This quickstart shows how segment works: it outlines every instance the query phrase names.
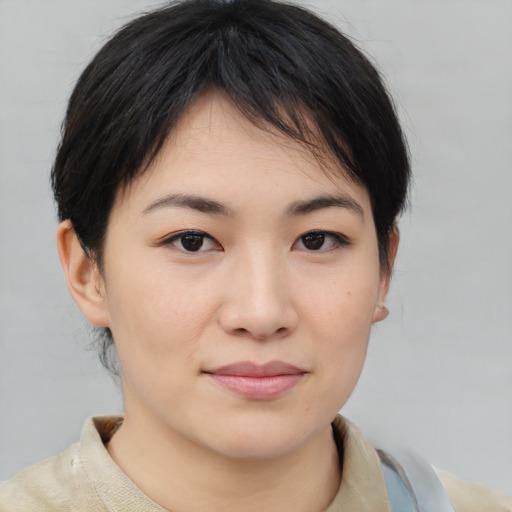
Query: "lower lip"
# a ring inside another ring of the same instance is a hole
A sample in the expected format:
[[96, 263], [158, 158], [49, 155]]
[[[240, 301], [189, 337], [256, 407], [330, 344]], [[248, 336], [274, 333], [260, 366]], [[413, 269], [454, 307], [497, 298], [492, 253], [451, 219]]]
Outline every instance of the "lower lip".
[[255, 400], [269, 400], [279, 397], [289, 390], [297, 385], [303, 378], [305, 374], [291, 374], [255, 377], [213, 374], [207, 374], [218, 384], [228, 390], [240, 395], [245, 398]]

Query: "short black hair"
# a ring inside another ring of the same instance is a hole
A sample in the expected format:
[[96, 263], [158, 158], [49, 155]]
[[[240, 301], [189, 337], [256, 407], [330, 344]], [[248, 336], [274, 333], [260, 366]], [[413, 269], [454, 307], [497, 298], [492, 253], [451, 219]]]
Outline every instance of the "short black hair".
[[381, 266], [385, 272], [390, 270], [387, 258], [390, 234], [406, 202], [410, 171], [408, 150], [392, 101], [377, 70], [351, 40], [330, 24], [306, 9], [293, 4], [269, 0], [183, 0], [143, 15], [125, 25], [106, 43], [82, 73], [70, 98], [59, 146], [51, 177], [60, 220], [69, 219], [86, 253], [96, 259], [101, 270], [102, 249], [109, 217], [117, 191], [143, 172], [156, 156], [180, 117], [201, 93], [212, 89], [224, 92], [243, 115], [262, 127], [270, 126], [312, 148], [324, 148], [340, 163], [340, 169], [368, 191], [377, 234]]

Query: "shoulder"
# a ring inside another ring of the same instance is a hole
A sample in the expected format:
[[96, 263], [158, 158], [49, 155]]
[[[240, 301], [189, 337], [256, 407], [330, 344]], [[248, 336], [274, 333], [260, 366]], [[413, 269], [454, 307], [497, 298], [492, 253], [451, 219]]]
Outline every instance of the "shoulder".
[[460, 478], [446, 471], [435, 468], [437, 475], [441, 481], [456, 512], [512, 512], [512, 498], [478, 483], [471, 482]]
[[[34, 464], [26, 468], [12, 478], [0, 484], [0, 511], [5, 512], [60, 512], [77, 510], [76, 505], [84, 497], [92, 505], [94, 490], [90, 488], [81, 463], [79, 445], [75, 444], [56, 455]], [[99, 510], [93, 506], [82, 510], [94, 511]], [[85, 507], [89, 506], [84, 502]]]
[[[512, 498], [483, 485], [462, 479], [446, 471], [435, 468], [435, 475], [432, 471], [432, 466], [409, 450], [405, 449], [405, 453], [412, 454], [414, 462], [422, 461], [421, 466], [428, 468], [428, 474], [431, 474], [438, 486], [442, 485], [455, 512], [512, 512]], [[357, 472], [362, 470], [359, 466], [361, 460], [367, 460], [372, 466], [378, 466], [380, 474], [379, 457], [374, 455], [375, 450], [374, 446], [368, 442], [355, 425], [341, 416], [337, 416], [333, 423], [334, 434], [342, 439], [341, 448], [346, 451], [344, 459], [345, 464], [347, 458], [351, 468], [358, 468]], [[404, 464], [403, 454], [404, 450], [400, 444], [392, 443], [389, 451], [389, 442], [385, 442], [386, 452], [391, 454], [394, 460]], [[375, 478], [371, 483], [371, 488], [365, 488], [365, 492], [376, 492]], [[409, 473], [406, 465], [400, 467], [407, 477], [416, 475], [414, 473]], [[425, 482], [423, 471], [419, 473], [420, 481]], [[364, 474], [368, 474], [368, 467], [363, 468]], [[382, 443], [376, 443], [381, 449]]]

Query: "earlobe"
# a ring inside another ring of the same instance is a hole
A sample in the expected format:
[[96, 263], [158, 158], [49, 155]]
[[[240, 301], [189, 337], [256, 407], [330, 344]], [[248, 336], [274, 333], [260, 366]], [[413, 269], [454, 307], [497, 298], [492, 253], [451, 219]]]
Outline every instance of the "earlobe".
[[375, 323], [384, 320], [389, 315], [389, 311], [387, 307], [384, 303], [379, 303], [376, 307], [374, 313], [373, 319], [373, 323]]
[[380, 279], [378, 302], [375, 309], [373, 319], [373, 323], [374, 323], [384, 320], [389, 315], [389, 311], [385, 303], [390, 284], [394, 264], [399, 244], [399, 231], [396, 225], [394, 225], [390, 232], [389, 238], [388, 255], [388, 268], [382, 271]]
[[69, 290], [74, 300], [89, 321], [98, 326], [105, 327], [109, 325], [106, 303], [104, 282], [95, 262], [86, 255], [74, 230], [70, 220], [65, 220], [59, 225], [57, 233], [57, 242], [59, 255]]

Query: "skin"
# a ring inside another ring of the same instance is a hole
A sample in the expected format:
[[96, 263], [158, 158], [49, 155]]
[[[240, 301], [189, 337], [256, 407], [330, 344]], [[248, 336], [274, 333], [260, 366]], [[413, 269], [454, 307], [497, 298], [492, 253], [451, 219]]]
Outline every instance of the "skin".
[[[121, 363], [125, 421], [106, 447], [116, 462], [148, 496], [171, 511], [239, 511], [272, 510], [321, 511], [332, 501], [338, 489], [341, 474], [330, 423], [352, 393], [363, 366], [372, 324], [386, 317], [385, 299], [390, 278], [380, 270], [376, 235], [368, 194], [332, 162], [330, 174], [303, 146], [272, 131], [255, 127], [220, 93], [207, 93], [194, 103], [149, 169], [117, 195], [107, 228], [102, 273], [84, 255], [68, 220], [59, 226], [58, 245], [69, 288], [77, 303], [91, 323], [111, 328]], [[220, 386], [206, 371], [243, 360], [260, 364], [280, 360], [305, 370], [297, 385], [274, 398], [261, 400], [251, 399]], [[225, 211], [198, 204], [176, 204], [177, 194], [198, 197], [220, 204]], [[318, 197], [341, 198], [336, 204], [318, 206]], [[188, 229], [208, 234], [185, 239], [179, 234]], [[396, 253], [397, 235], [391, 235], [390, 262]], [[325, 232], [323, 238], [303, 236], [314, 230]]]

